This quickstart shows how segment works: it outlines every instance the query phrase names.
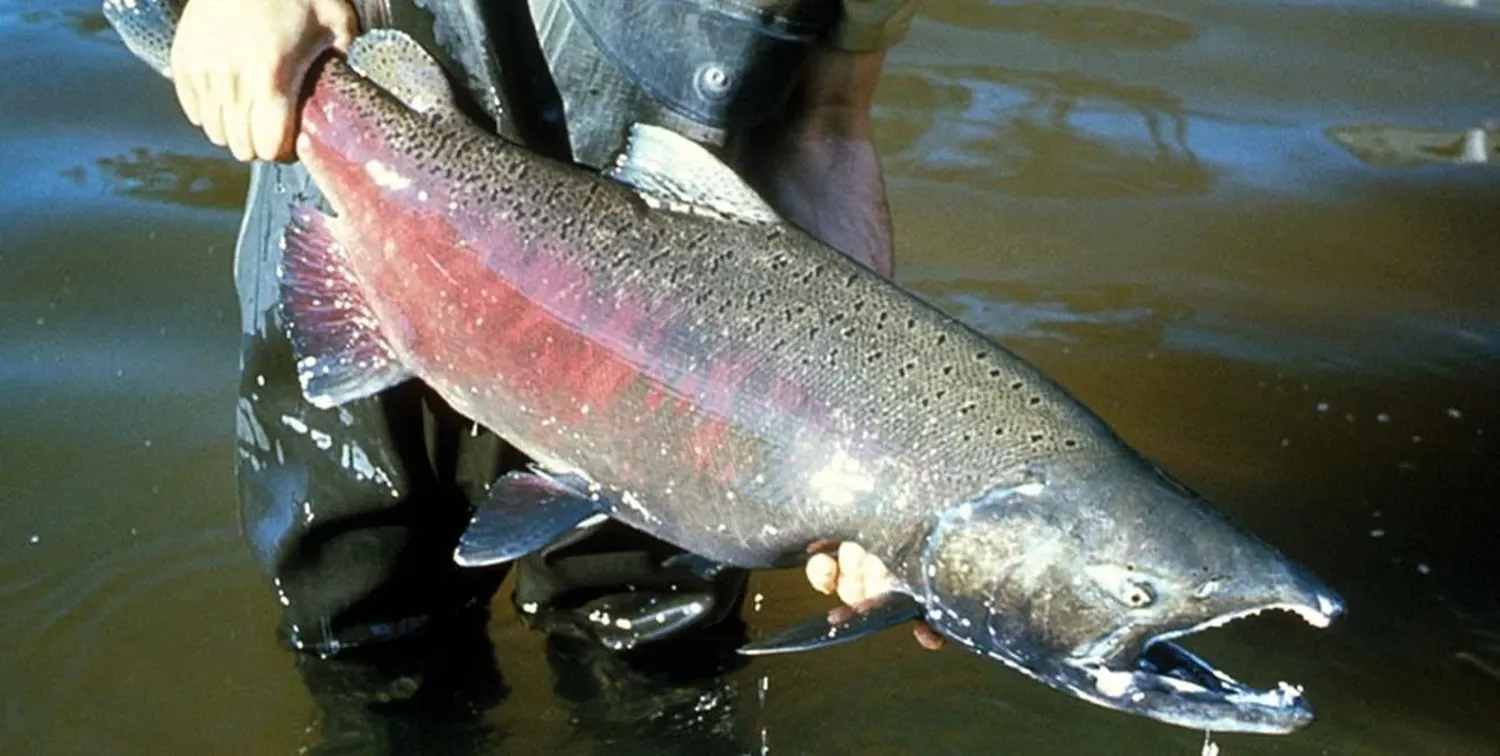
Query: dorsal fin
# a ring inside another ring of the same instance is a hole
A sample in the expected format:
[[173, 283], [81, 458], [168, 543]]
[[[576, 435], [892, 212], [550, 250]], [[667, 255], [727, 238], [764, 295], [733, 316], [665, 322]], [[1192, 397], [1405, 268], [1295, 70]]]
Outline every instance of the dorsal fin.
[[350, 46], [347, 59], [351, 68], [392, 95], [413, 111], [434, 118], [457, 118], [459, 113], [451, 86], [437, 61], [412, 37], [395, 29], [384, 28], [369, 31], [357, 38]]
[[701, 145], [666, 128], [639, 123], [632, 126], [626, 148], [604, 175], [634, 188], [651, 206], [683, 213], [704, 215], [751, 224], [780, 224], [781, 219], [765, 200], [730, 168]]

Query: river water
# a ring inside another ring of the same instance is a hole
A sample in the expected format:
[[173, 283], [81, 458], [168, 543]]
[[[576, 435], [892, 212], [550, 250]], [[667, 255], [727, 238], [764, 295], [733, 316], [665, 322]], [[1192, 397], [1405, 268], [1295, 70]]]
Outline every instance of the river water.
[[[891, 55], [876, 111], [897, 230], [899, 282], [990, 333], [1059, 379], [1143, 451], [1342, 592], [1350, 613], [1322, 633], [1289, 616], [1261, 616], [1201, 635], [1190, 645], [1255, 685], [1302, 682], [1320, 720], [1292, 737], [1212, 736], [1220, 754], [1500, 754], [1500, 393], [1500, 149], [1500, 8], [1493, 1], [1283, 2], [1131, 0], [1109, 4], [930, 0], [907, 42]], [[89, 0], [0, 0], [0, 518], [0, 753], [296, 753], [320, 747], [323, 717], [274, 631], [278, 607], [240, 541], [231, 470], [237, 322], [230, 259], [247, 174], [184, 123], [169, 88], [125, 52]], [[463, 723], [400, 722], [376, 740], [390, 753], [647, 754], [1200, 754], [1205, 736], [1079, 703], [957, 649], [929, 655], [900, 632], [813, 654], [761, 659], [705, 675], [650, 673], [592, 652], [558, 647], [522, 627], [502, 597], [490, 628], [505, 694]], [[754, 636], [827, 608], [794, 573], [756, 575], [744, 615]]]

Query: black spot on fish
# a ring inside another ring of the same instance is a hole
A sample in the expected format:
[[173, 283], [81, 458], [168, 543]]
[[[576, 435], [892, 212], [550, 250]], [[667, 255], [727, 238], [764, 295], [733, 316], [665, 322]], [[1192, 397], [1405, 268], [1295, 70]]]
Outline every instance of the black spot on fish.
[[1001, 372], [999, 368], [995, 368], [988, 371], [991, 378], [996, 378], [1001, 376]]
[[1019, 381], [1015, 381], [1010, 384], [1010, 388], [1013, 390], [1021, 390], [1024, 386], [1023, 382]]
[[942, 373], [944, 376], [948, 376], [952, 374], [955, 368], [951, 365], [945, 365], [942, 369]]
[[1067, 448], [1075, 448], [1078, 444], [1077, 440], [1071, 439], [1066, 439], [1062, 444]]
[[941, 333], [936, 336], [935, 343], [938, 345], [942, 345], [946, 343], [947, 339], [946, 334], [941, 334]]
[[1028, 405], [1034, 406], [1039, 405], [1042, 399], [1038, 396], [1033, 396], [1028, 399]]
[[1030, 434], [1029, 438], [1032, 443], [1040, 442], [1044, 438], [1044, 434], [1034, 432]]
[[847, 327], [840, 331], [841, 336], [847, 339], [857, 330], [853, 327]]

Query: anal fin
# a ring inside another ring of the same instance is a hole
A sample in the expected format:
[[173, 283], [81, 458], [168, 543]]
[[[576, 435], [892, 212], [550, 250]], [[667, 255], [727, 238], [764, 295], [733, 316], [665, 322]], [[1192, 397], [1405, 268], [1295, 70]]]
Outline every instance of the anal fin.
[[916, 600], [905, 594], [890, 592], [851, 607], [841, 607], [830, 612], [828, 616], [811, 619], [766, 638], [745, 645], [738, 651], [745, 655], [764, 655], [812, 650], [843, 644], [921, 617], [922, 608]]
[[605, 507], [598, 498], [572, 478], [556, 478], [533, 472], [512, 472], [500, 478], [494, 485], [486, 502], [475, 512], [454, 553], [454, 561], [464, 567], [479, 567], [509, 562], [548, 546], [576, 527], [596, 517], [602, 517]]
[[279, 271], [282, 312], [295, 357], [297, 374], [305, 397], [315, 406], [329, 408], [379, 393], [412, 377], [411, 372], [399, 359], [379, 329], [378, 321], [346, 259], [345, 249], [330, 226], [330, 219], [310, 207], [296, 208], [284, 237], [284, 253]]

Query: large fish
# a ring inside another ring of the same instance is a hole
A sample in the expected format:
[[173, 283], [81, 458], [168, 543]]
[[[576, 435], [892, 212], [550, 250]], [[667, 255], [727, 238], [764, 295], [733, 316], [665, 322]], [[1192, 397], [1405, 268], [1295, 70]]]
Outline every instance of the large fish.
[[[1142, 458], [1067, 392], [1012, 353], [787, 224], [710, 152], [666, 130], [638, 125], [608, 176], [551, 161], [474, 128], [459, 114], [444, 74], [413, 40], [387, 30], [370, 32], [319, 68], [304, 104], [297, 151], [338, 215], [302, 209], [284, 239], [283, 302], [306, 396], [330, 407], [419, 376], [461, 412], [503, 436], [537, 461], [536, 471], [502, 478], [466, 533], [455, 557], [468, 565], [509, 560], [554, 542], [581, 524], [609, 516], [701, 555], [706, 573], [716, 565], [763, 568], [801, 563], [813, 542], [855, 540], [891, 567], [899, 586], [843, 622], [821, 619], [746, 648], [760, 654], [822, 646], [919, 617], [950, 640], [1069, 694], [1111, 708], [1197, 729], [1285, 733], [1313, 718], [1298, 686], [1252, 690], [1169, 640], [1268, 609], [1288, 610], [1323, 628], [1343, 609], [1336, 594], [1267, 545], [1233, 527], [1193, 493]], [[108, 0], [106, 14], [134, 51], [165, 74], [175, 10], [157, 0]]]

